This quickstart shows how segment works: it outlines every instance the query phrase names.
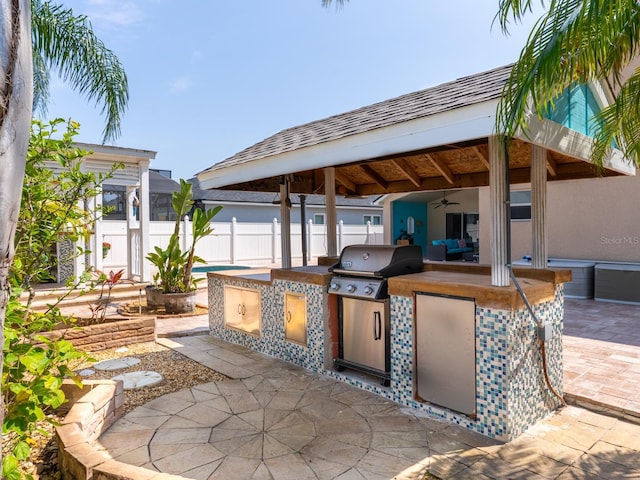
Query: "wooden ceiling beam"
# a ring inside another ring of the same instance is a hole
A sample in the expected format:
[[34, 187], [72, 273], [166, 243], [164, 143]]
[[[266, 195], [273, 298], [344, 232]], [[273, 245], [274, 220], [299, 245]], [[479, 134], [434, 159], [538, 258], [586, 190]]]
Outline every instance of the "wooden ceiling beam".
[[357, 193], [357, 186], [343, 174], [336, 170], [335, 175], [335, 179], [349, 191], [353, 193]]
[[389, 183], [385, 180], [376, 172], [369, 165], [363, 164], [358, 167], [375, 183], [383, 189], [387, 190]]
[[480, 161], [487, 170], [489, 169], [489, 162], [487, 158], [485, 156], [476, 145], [475, 147], [471, 147], [472, 150], [475, 155]]
[[420, 177], [416, 174], [414, 170], [405, 159], [399, 158], [391, 161], [417, 188], [421, 187], [421, 181]]
[[546, 160], [546, 166], [547, 170], [552, 177], [556, 177], [558, 172], [558, 168], [556, 163], [553, 159], [550, 151], [547, 151]]
[[455, 182], [455, 176], [444, 162], [431, 154], [426, 154], [424, 155], [450, 184], [453, 185]]

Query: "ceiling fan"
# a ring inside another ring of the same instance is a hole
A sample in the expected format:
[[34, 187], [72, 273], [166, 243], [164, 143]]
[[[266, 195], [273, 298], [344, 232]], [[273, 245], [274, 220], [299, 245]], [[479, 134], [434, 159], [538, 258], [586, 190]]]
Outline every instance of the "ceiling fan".
[[446, 199], [446, 192], [443, 192], [443, 199], [437, 202], [432, 203], [437, 206], [433, 207], [435, 208], [444, 207], [445, 209], [450, 205], [459, 205], [459, 202], [451, 202]]

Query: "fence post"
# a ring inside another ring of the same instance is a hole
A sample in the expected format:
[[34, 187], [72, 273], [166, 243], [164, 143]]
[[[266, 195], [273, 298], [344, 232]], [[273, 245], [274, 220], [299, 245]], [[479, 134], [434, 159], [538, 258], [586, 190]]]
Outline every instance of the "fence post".
[[237, 255], [237, 220], [234, 216], [231, 221], [231, 243], [230, 250], [231, 256], [230, 261], [231, 265], [236, 263]]
[[313, 245], [312, 238], [312, 234], [313, 230], [312, 227], [313, 223], [311, 219], [309, 219], [305, 226], [307, 230], [307, 253], [308, 257], [307, 260], [310, 261], [313, 255], [311, 250]]
[[369, 221], [367, 221], [366, 226], [366, 244], [371, 244], [371, 238], [370, 240], [371, 232], [371, 222]]
[[277, 228], [278, 222], [277, 218], [274, 218], [272, 222], [271, 251], [272, 249], [272, 263], [276, 263], [277, 259], [277, 253], [278, 249], [277, 240]]
[[340, 220], [338, 224], [338, 253], [342, 252], [343, 246], [343, 224], [344, 226], [343, 220]]
[[186, 214], [183, 218], [183, 222], [182, 229], [183, 227], [182, 244], [182, 250], [185, 251], [189, 248], [189, 243], [190, 245], [189, 239], [190, 231], [191, 231], [189, 218]]

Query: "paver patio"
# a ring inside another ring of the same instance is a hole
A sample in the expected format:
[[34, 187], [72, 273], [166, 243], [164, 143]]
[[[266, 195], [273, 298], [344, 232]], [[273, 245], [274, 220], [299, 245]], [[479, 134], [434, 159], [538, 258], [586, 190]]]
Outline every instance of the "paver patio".
[[455, 426], [433, 420], [361, 390], [238, 346], [207, 336], [160, 339], [162, 343], [235, 379], [207, 384], [159, 398], [131, 412], [115, 424], [100, 439], [100, 443], [116, 460], [194, 479], [357, 479], [420, 478], [428, 471], [442, 478], [457, 480], [510, 479], [640, 478], [640, 426], [575, 407], [568, 407], [540, 423], [513, 442], [502, 444]]

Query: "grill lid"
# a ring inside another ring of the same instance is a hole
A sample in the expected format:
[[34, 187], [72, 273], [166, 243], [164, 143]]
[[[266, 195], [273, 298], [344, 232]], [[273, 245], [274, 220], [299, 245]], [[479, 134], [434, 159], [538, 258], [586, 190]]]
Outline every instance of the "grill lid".
[[419, 245], [350, 245], [343, 249], [338, 263], [328, 270], [336, 274], [383, 277], [388, 277], [419, 272], [423, 267], [422, 251]]

